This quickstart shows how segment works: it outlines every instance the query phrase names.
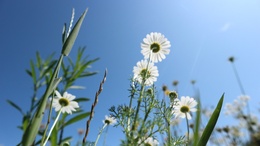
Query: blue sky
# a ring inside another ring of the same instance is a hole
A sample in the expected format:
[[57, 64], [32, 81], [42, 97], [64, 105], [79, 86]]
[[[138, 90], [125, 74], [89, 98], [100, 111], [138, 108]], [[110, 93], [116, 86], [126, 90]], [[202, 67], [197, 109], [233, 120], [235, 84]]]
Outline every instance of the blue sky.
[[[6, 99], [12, 100], [23, 108], [27, 108], [32, 91], [32, 82], [25, 71], [29, 66], [30, 59], [35, 59], [35, 54], [37, 50], [44, 58], [54, 52], [57, 58], [61, 47], [61, 33], [64, 22], [68, 23], [70, 19], [72, 8], [75, 8], [75, 18], [78, 19], [82, 12], [88, 7], [89, 9], [73, 49], [69, 57], [75, 58], [77, 48], [86, 46], [86, 54], [93, 58], [100, 57], [99, 61], [92, 65], [91, 71], [100, 71], [95, 76], [81, 80], [77, 83], [87, 88], [83, 91], [70, 91], [77, 96], [85, 96], [91, 98], [90, 102], [83, 106], [86, 110], [90, 110], [90, 105], [94, 98], [95, 93], [103, 76], [104, 69], [108, 69], [107, 81], [99, 98], [99, 102], [96, 108], [95, 116], [92, 122], [89, 140], [94, 141], [105, 115], [109, 114], [108, 109], [113, 105], [128, 103], [128, 94], [129, 80], [134, 65], [144, 57], [140, 52], [140, 44], [145, 36], [151, 32], [162, 32], [172, 44], [171, 52], [163, 62], [158, 63], [159, 75], [156, 85], [159, 89], [163, 84], [171, 86], [173, 80], [178, 80], [180, 83], [178, 88], [179, 94], [192, 96], [193, 92], [190, 80], [196, 80], [201, 93], [202, 104], [206, 106], [214, 105], [225, 91], [225, 103], [231, 102], [241, 93], [232, 69], [231, 64], [226, 60], [231, 56], [235, 56], [237, 69], [247, 94], [251, 96], [250, 103], [253, 109], [259, 108], [260, 80], [259, 76], [260, 72], [258, 65], [260, 50], [260, 2], [256, 0], [246, 1], [229, 0], [212, 1], [200, 0], [196, 1], [158, 0], [140, 0], [124, 1], [120, 0], [106, 1], [67, 1], [57, 0], [37, 1], [0, 0], [0, 36], [1, 48], [0, 59], [1, 63], [0, 88], [0, 113], [1, 117], [0, 128], [0, 146], [15, 145], [20, 141], [22, 133], [16, 128], [21, 122], [22, 118], [19, 112], [6, 103]], [[120, 129], [110, 127], [107, 139], [107, 145], [119, 145]], [[76, 135], [74, 143], [77, 139], [77, 128], [85, 128], [85, 120], [68, 130], [72, 134]], [[225, 124], [227, 119], [223, 113], [219, 119], [219, 124]]]

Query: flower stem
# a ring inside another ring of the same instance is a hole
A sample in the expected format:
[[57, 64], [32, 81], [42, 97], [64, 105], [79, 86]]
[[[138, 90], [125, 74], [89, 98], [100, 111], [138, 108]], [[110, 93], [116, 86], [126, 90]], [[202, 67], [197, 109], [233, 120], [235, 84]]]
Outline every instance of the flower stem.
[[138, 118], [139, 111], [141, 103], [142, 97], [143, 97], [144, 87], [144, 80], [141, 86], [141, 90], [140, 95], [138, 101], [138, 103], [135, 115], [134, 122], [132, 126], [132, 130], [135, 131], [136, 127], [136, 122]]
[[127, 136], [130, 136], [129, 133], [131, 131], [130, 126], [131, 128], [130, 123], [131, 121], [130, 116], [132, 108], [132, 101], [134, 97], [136, 91], [134, 81], [133, 84], [131, 88], [132, 88], [131, 91], [130, 101], [129, 104], [128, 108], [129, 112], [128, 110], [127, 121]]
[[[187, 113], [185, 113], [186, 122], [187, 126], [187, 142], [190, 142], [189, 141], [189, 124], [187, 116]], [[189, 143], [187, 143], [187, 144], [188, 144]]]
[[105, 123], [102, 128], [99, 132], [99, 133], [96, 140], [94, 144], [94, 146], [96, 146], [99, 139], [103, 131], [107, 125], [106, 123]]
[[152, 51], [151, 49], [149, 56], [148, 62], [147, 64], [146, 71], [142, 80], [141, 86], [141, 90], [140, 95], [138, 99], [138, 103], [136, 112], [133, 125], [132, 126], [132, 130], [135, 130], [136, 128], [136, 120], [137, 120], [140, 107], [144, 91], [146, 79], [147, 79], [147, 71], [149, 66], [150, 60], [151, 62]]
[[50, 130], [48, 135], [43, 144], [43, 146], [45, 146], [48, 141], [49, 138], [52, 132], [52, 131], [56, 124], [58, 120], [61, 113], [62, 107], [59, 111], [59, 112]]
[[232, 63], [232, 65], [237, 81], [239, 86], [242, 94], [245, 95], [246, 95], [245, 92], [245, 90], [244, 89], [241, 81], [236, 68], [234, 63]]
[[[232, 65], [237, 81], [239, 86], [242, 94], [245, 95], [246, 95], [246, 94], [241, 81], [237, 70], [235, 65], [233, 61], [232, 63], [231, 61]], [[248, 114], [248, 118], [246, 119], [249, 131], [252, 132], [254, 132], [252, 127], [251, 124], [252, 120], [251, 118], [250, 109], [248, 101], [246, 101], [246, 106]]]

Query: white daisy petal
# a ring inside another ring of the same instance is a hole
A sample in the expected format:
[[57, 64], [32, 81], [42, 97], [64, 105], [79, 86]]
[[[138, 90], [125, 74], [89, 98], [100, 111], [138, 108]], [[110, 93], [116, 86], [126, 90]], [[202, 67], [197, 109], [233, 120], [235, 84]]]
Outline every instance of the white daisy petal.
[[159, 144], [159, 142], [155, 139], [151, 137], [149, 137], [143, 142], [145, 143], [140, 145], [143, 146], [147, 146], [145, 145], [154, 146], [158, 146]]
[[148, 59], [150, 56], [150, 61], [153, 62], [160, 62], [167, 57], [164, 55], [168, 55], [170, 52], [169, 48], [171, 47], [170, 41], [166, 38], [161, 33], [153, 32], [151, 33], [146, 35], [146, 38], [143, 39], [143, 43], [141, 43], [141, 48], [142, 48], [141, 52], [144, 56], [145, 59]]
[[[63, 96], [61, 96], [61, 94], [57, 91], [55, 89], [55, 93], [56, 95], [53, 99], [52, 107], [55, 108], [55, 111], [60, 111], [60, 109], [62, 113], [66, 113], [65, 112], [69, 114], [72, 114], [72, 111], [76, 111], [75, 107], [76, 108], [79, 108], [79, 106], [77, 102], [75, 101], [71, 101], [76, 98], [74, 95], [67, 93], [69, 92], [64, 92]], [[50, 100], [51, 102], [51, 97]]]
[[188, 120], [192, 119], [191, 118], [191, 117], [190, 113], [187, 113], [186, 115]]
[[173, 110], [172, 112], [175, 116], [175, 118], [181, 117], [179, 118], [187, 118], [189, 120], [192, 118], [190, 114], [190, 112], [195, 112], [198, 110], [194, 107], [197, 105], [197, 101], [193, 98], [191, 98], [188, 96], [182, 96], [180, 100], [177, 100], [177, 104], [174, 104], [173, 106]]
[[105, 119], [104, 121], [103, 119], [103, 123], [109, 125], [113, 125], [117, 122], [115, 118], [116, 117], [108, 116], [106, 114]]
[[56, 90], [55, 89], [55, 93], [59, 99], [60, 98], [62, 97], [60, 93]]
[[[149, 62], [146, 60], [142, 60], [138, 62], [137, 63], [136, 67], [135, 65], [133, 69], [134, 76], [134, 80], [139, 81], [137, 82], [142, 83], [144, 78], [145, 78], [145, 85], [150, 86], [156, 81], [157, 81], [157, 78], [159, 75], [157, 67], [151, 62], [147, 63]], [[145, 77], [144, 76], [145, 71], [147, 72]]]

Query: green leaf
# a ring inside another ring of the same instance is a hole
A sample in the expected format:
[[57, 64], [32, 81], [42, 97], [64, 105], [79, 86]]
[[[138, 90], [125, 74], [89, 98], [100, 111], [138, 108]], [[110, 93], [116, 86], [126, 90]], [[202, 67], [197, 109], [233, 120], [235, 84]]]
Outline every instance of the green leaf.
[[31, 76], [33, 80], [33, 82], [35, 85], [37, 81], [36, 78], [36, 73], [34, 64], [32, 60], [30, 62], [31, 72]]
[[69, 89], [85, 89], [85, 87], [83, 86], [72, 85], [74, 86], [70, 86]]
[[[51, 92], [54, 91], [62, 79], [60, 76], [59, 78], [55, 78], [53, 82], [52, 86], [50, 86]], [[51, 94], [50, 92], [49, 96]]]
[[100, 59], [98, 58], [91, 60], [88, 61], [83, 63], [83, 65], [80, 64], [80, 62], [76, 63], [76, 65], [74, 69], [74, 72], [77, 74], [74, 74], [73, 78], [77, 78], [89, 76], [96, 74], [96, 72], [85, 72], [86, 69], [89, 68], [90, 65]]
[[89, 116], [90, 114], [90, 112], [85, 112], [87, 113], [80, 114], [70, 119], [66, 122], [65, 122], [63, 126], [64, 126], [64, 127], [74, 123], [83, 119]]
[[201, 105], [200, 98], [198, 98], [198, 106], [197, 107], [198, 109], [196, 113], [195, 125], [194, 136], [194, 140], [193, 144], [196, 145], [199, 139], [199, 132], [200, 124], [201, 120], [200, 122], [201, 116]]
[[54, 68], [57, 62], [56, 60], [52, 61], [50, 63], [48, 62], [47, 68], [44, 70], [43, 71], [40, 76], [41, 78], [48, 75], [46, 74], [49, 73], [51, 70], [52, 69]]
[[87, 8], [78, 20], [72, 30], [67, 39], [66, 39], [62, 49], [62, 54], [66, 56], [68, 56], [68, 54], [69, 54], [76, 39], [82, 23], [88, 10]]
[[79, 102], [89, 101], [89, 98], [85, 98], [81, 97], [82, 98], [78, 98], [74, 99], [74, 101]]
[[83, 73], [78, 77], [80, 78], [90, 76], [97, 74], [97, 72], [85, 72], [87, 73]]
[[37, 64], [36, 64], [39, 69], [42, 63], [42, 60], [40, 56], [40, 54], [37, 50], [36, 54]]
[[54, 89], [57, 85], [56, 85], [58, 81], [56, 79], [58, 71], [59, 72], [62, 60], [63, 60], [63, 55], [61, 55], [58, 62], [53, 74], [52, 75], [51, 80], [44, 94], [44, 95], [40, 101], [39, 105], [37, 108], [36, 112], [35, 112], [33, 117], [25, 131], [23, 135], [22, 141], [22, 145], [28, 146], [26, 145], [32, 145], [36, 137], [40, 126], [42, 121], [44, 110], [45, 110], [48, 98], [50, 96]]
[[13, 102], [9, 100], [7, 100], [8, 103], [16, 109], [23, 115], [24, 115], [24, 114], [21, 108]]
[[222, 106], [224, 98], [224, 94], [223, 94], [218, 103], [217, 106], [214, 111], [209, 121], [206, 126], [198, 143], [197, 146], [206, 146], [207, 143], [213, 131], [218, 119], [219, 115], [221, 111]]
[[24, 132], [29, 124], [30, 119], [26, 116], [24, 116], [23, 119], [22, 129]]
[[27, 74], [31, 77], [32, 77], [32, 72], [30, 70], [26, 69]]
[[62, 43], [63, 45], [66, 39], [66, 24], [65, 22], [63, 27], [62, 34]]

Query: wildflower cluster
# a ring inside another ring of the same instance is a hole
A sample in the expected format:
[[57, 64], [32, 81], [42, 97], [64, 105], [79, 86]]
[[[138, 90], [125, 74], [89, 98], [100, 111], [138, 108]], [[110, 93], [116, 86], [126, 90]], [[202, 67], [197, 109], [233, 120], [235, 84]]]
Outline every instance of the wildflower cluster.
[[[129, 101], [129, 105], [119, 105], [117, 108], [114, 106], [110, 108], [111, 115], [116, 118], [118, 122], [115, 126], [121, 126], [125, 134], [126, 140], [122, 141], [122, 145], [148, 145], [155, 146], [159, 145], [158, 135], [165, 137], [161, 143], [164, 145], [183, 145], [188, 144], [189, 136], [185, 138], [184, 135], [177, 136], [172, 129], [177, 126], [176, 121], [180, 121], [179, 118], [183, 118], [187, 120], [187, 126], [188, 124], [188, 120], [192, 119], [190, 112], [197, 112], [197, 102], [195, 99], [188, 96], [182, 96], [179, 100], [177, 92], [168, 90], [167, 86], [163, 86], [163, 90], [168, 99], [160, 98], [156, 89], [155, 84], [159, 75], [158, 67], [155, 64], [162, 61], [170, 52], [171, 45], [167, 38], [165, 38], [161, 33], [153, 32], [146, 36], [141, 44], [141, 52], [145, 58], [137, 62], [136, 66], [133, 67], [133, 77], [131, 81]], [[189, 134], [189, 126], [187, 128]]]
[[[200, 124], [200, 102], [188, 96], [183, 96], [178, 99], [178, 92], [173, 90], [168, 90], [167, 86], [163, 86], [164, 95], [161, 99], [155, 86], [159, 73], [156, 63], [160, 62], [165, 59], [170, 52], [171, 43], [162, 33], [154, 32], [146, 35], [141, 44], [141, 52], [144, 56], [142, 60], [138, 61], [133, 68], [133, 76], [131, 80], [130, 88], [129, 103], [117, 106], [112, 106], [109, 110], [111, 115], [106, 115], [103, 124], [94, 143], [86, 140], [88, 135], [91, 121], [94, 115], [94, 110], [98, 102], [98, 97], [102, 90], [102, 86], [106, 79], [106, 72], [97, 92], [96, 92], [94, 101], [89, 112], [84, 112], [78, 102], [89, 100], [86, 98], [79, 98], [67, 92], [68, 89], [75, 88], [81, 88], [83, 87], [74, 85], [76, 80], [79, 78], [90, 76], [96, 73], [86, 71], [89, 65], [97, 60], [97, 59], [87, 61], [81, 57], [85, 49], [79, 49], [77, 59], [75, 65], [70, 58], [68, 67], [62, 59], [69, 55], [83, 20], [87, 12], [87, 9], [80, 17], [73, 28], [71, 28], [74, 16], [74, 9], [73, 11], [68, 31], [66, 33], [66, 24], [62, 34], [62, 40], [63, 44], [61, 53], [58, 61], [53, 61], [51, 57], [45, 63], [37, 53], [37, 64], [31, 63], [31, 69], [26, 72], [32, 77], [34, 84], [34, 95], [32, 99], [31, 107], [28, 115], [24, 115], [24, 119], [22, 124], [23, 136], [20, 145], [26, 146], [39, 144], [45, 146], [48, 142], [52, 145], [69, 145], [70, 137], [63, 138], [64, 128], [73, 123], [83, 120], [87, 117], [86, 124], [86, 131], [82, 129], [78, 130], [79, 135], [85, 134], [83, 140], [77, 145], [92, 145], [96, 146], [104, 129], [111, 125], [122, 127], [125, 138], [121, 142], [121, 146], [156, 146], [160, 145], [171, 146], [185, 145], [192, 144], [196, 146], [206, 145], [216, 123], [222, 106], [224, 95], [220, 98], [217, 106], [203, 132], [199, 134]], [[187, 127], [187, 135], [179, 135], [174, 132], [180, 121], [180, 117], [186, 119]], [[46, 91], [39, 101], [36, 102], [36, 93], [42, 85], [46, 85]], [[20, 110], [18, 106], [12, 102], [8, 101], [11, 105]], [[47, 114], [48, 122], [43, 122], [43, 117]], [[195, 117], [195, 122], [189, 125], [189, 121]], [[193, 134], [189, 132], [190, 127], [194, 127]], [[65, 119], [72, 114], [76, 114], [73, 118]], [[35, 66], [39, 71], [39, 78], [36, 74]], [[159, 143], [158, 136], [163, 137]], [[178, 82], [174, 82], [173, 85], [177, 86]], [[62, 76], [58, 77], [61, 71]], [[53, 107], [56, 113], [52, 112]], [[63, 86], [58, 86], [61, 82]], [[53, 125], [49, 129], [49, 124]], [[40, 140], [35, 140], [40, 136]], [[62, 118], [59, 118], [62, 113]], [[192, 139], [189, 138], [192, 134]], [[54, 66], [56, 68], [52, 71]]]
[[213, 137], [212, 136], [211, 142], [214, 144], [222, 144], [227, 143], [231, 145], [238, 145], [242, 144], [248, 146], [255, 145], [259, 145], [260, 143], [260, 137], [259, 139], [260, 131], [260, 123], [257, 115], [256, 115], [249, 111], [249, 107], [248, 102], [250, 100], [250, 96], [246, 95], [241, 95], [234, 99], [233, 103], [226, 103], [225, 108], [225, 112], [226, 116], [232, 116], [236, 122], [232, 124], [231, 124], [221, 127], [220, 126], [216, 128], [216, 133], [220, 135], [221, 135], [222, 139], [217, 139]]

